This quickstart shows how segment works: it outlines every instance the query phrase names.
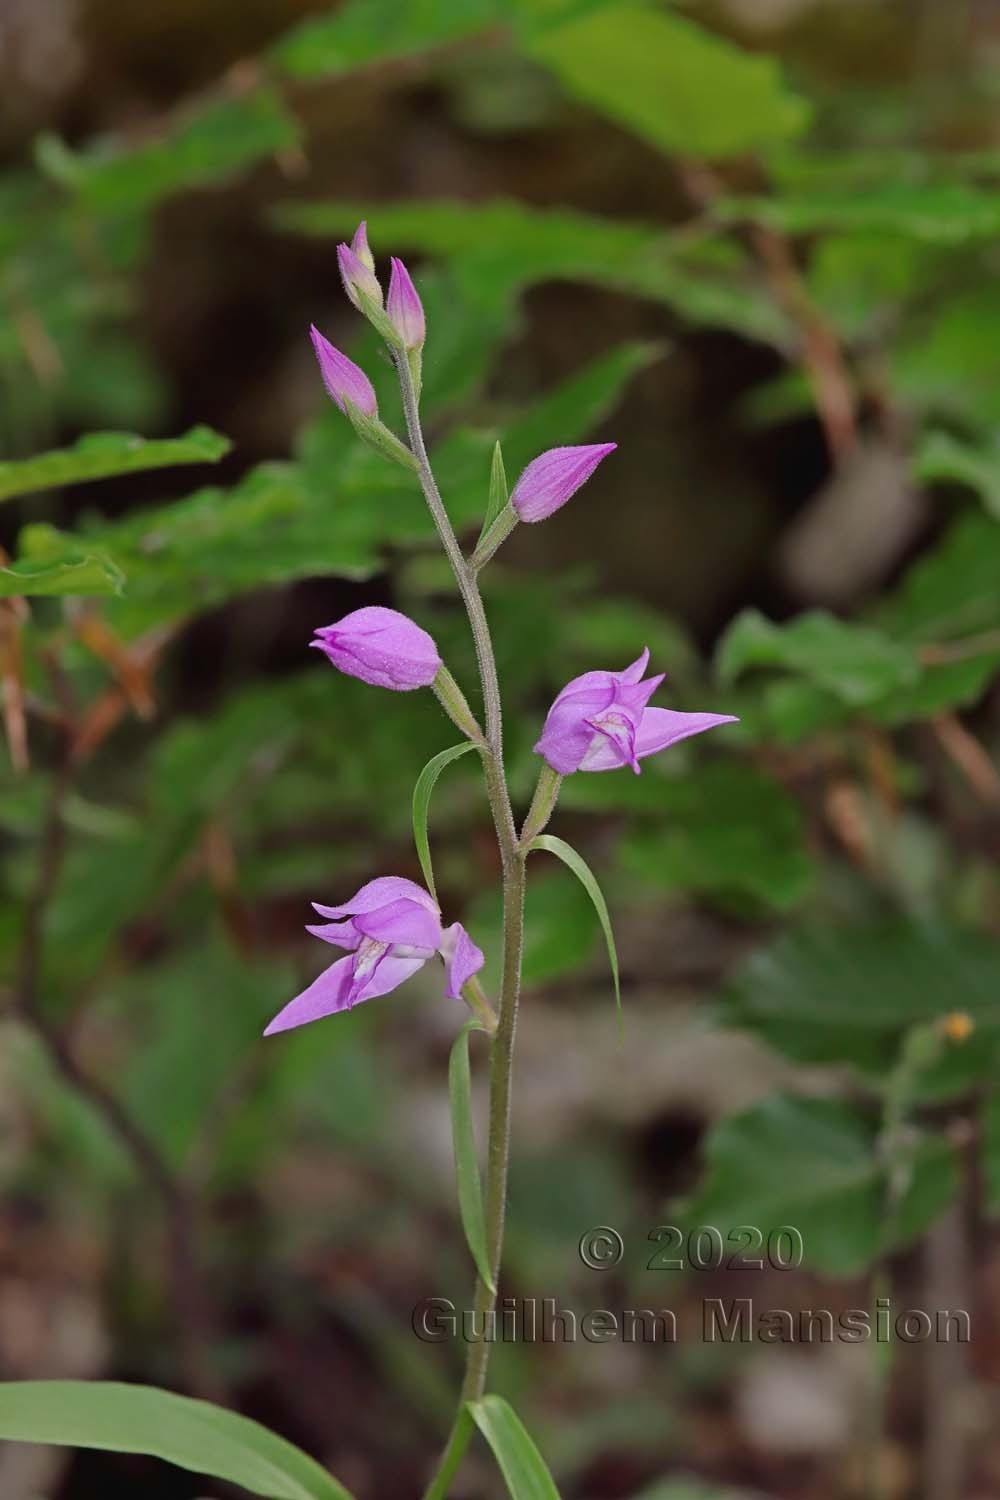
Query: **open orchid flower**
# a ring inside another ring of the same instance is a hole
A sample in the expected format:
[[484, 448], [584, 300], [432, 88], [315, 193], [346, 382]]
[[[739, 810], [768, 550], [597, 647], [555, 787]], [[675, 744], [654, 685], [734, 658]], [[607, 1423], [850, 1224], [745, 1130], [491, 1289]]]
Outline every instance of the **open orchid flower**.
[[664, 673], [642, 680], [649, 660], [648, 648], [635, 662], [621, 672], [591, 671], [572, 680], [558, 695], [548, 713], [541, 737], [534, 748], [558, 774], [565, 775], [578, 771], [604, 771], [629, 766], [638, 774], [640, 760], [690, 736], [736, 719], [732, 715], [682, 712], [647, 706], [650, 697], [663, 680]]
[[457, 998], [464, 983], [484, 965], [484, 955], [458, 922], [443, 932], [439, 908], [426, 889], [403, 877], [380, 877], [365, 884], [348, 903], [331, 907], [313, 903], [315, 911], [328, 921], [306, 928], [321, 940], [348, 951], [278, 1013], [265, 1030], [265, 1036], [287, 1030], [344, 1010], [397, 988], [437, 953], [445, 960], [447, 996]]

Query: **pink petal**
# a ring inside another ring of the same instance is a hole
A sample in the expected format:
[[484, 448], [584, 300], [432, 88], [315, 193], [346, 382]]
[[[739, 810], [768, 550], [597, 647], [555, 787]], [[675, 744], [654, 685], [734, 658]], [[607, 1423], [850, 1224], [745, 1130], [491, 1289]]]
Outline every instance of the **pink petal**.
[[518, 479], [509, 501], [523, 522], [537, 522], [548, 517], [563, 505], [588, 479], [601, 461], [617, 447], [615, 443], [554, 448], [545, 452], [528, 464]]
[[437, 916], [439, 908], [427, 891], [416, 883], [404, 877], [379, 877], [368, 882], [347, 902], [339, 906], [326, 906], [316, 903], [311, 903], [319, 915], [332, 919], [369, 912], [403, 899], [415, 902]]
[[341, 411], [345, 411], [345, 399], [364, 414], [373, 417], [377, 414], [377, 398], [373, 387], [363, 370], [322, 336], [315, 327], [311, 325], [310, 334], [324, 384], [328, 394]]
[[726, 723], [738, 722], [735, 716], [706, 713], [688, 713], [659, 708], [647, 708], [643, 714], [636, 740], [636, 754], [642, 759], [686, 738]]
[[378, 307], [382, 307], [383, 297], [381, 287], [371, 268], [358, 256], [353, 248], [341, 243], [337, 248], [338, 266], [346, 295], [355, 307], [360, 308], [358, 293], [362, 293]]
[[621, 683], [632, 684], [638, 683], [642, 678], [648, 665], [650, 652], [645, 647], [640, 656], [620, 673], [615, 674]]
[[380, 961], [366, 982], [360, 988], [353, 1003], [359, 1003], [384, 994], [393, 990], [418, 971], [427, 962], [427, 956], [418, 955], [401, 957], [389, 952]]
[[436, 912], [428, 911], [424, 905], [405, 898], [356, 916], [354, 923], [360, 933], [377, 941], [423, 949], [428, 956], [436, 951], [441, 941], [441, 926]]
[[421, 301], [403, 261], [393, 257], [391, 261], [391, 274], [386, 309], [389, 318], [407, 349], [418, 349], [424, 344], [426, 335], [425, 316]]
[[321, 973], [313, 983], [285, 1006], [265, 1029], [265, 1036], [288, 1030], [349, 1008], [352, 1003], [354, 956], [347, 954]]
[[318, 629], [312, 645], [323, 651], [335, 667], [372, 685], [399, 691], [411, 691], [432, 684], [442, 664], [435, 642], [430, 635], [401, 612], [382, 606], [367, 606], [351, 612], [332, 625]]
[[440, 949], [446, 968], [446, 995], [450, 998], [460, 998], [462, 987], [471, 977], [483, 967], [485, 961], [483, 952], [473, 941], [462, 925], [456, 922], [446, 929], [442, 938]]
[[306, 931], [326, 942], [351, 951], [358, 947], [362, 939], [362, 934], [357, 928], [353, 920], [349, 919], [341, 922], [332, 922], [322, 925], [306, 924]]

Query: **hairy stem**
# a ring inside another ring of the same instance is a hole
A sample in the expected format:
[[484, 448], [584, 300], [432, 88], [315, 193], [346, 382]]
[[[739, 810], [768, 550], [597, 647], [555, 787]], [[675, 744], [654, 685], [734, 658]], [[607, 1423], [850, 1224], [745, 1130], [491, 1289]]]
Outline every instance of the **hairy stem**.
[[[485, 742], [481, 752], [486, 787], [498, 841], [503, 881], [503, 967], [497, 1027], [491, 1043], [489, 1120], [486, 1167], [485, 1214], [487, 1257], [495, 1285], [498, 1281], [502, 1256], [510, 1139], [511, 1080], [522, 962], [525, 874], [525, 856], [518, 843], [504, 767], [502, 748], [502, 711], [496, 663], [488, 624], [476, 577], [460, 548], [431, 469], [421, 428], [417, 396], [408, 362], [399, 357], [397, 364], [410, 447], [418, 463], [419, 481], [460, 592], [472, 632], [484, 702]], [[427, 1492], [427, 1500], [442, 1500], [473, 1430], [464, 1403], [480, 1398], [485, 1387], [491, 1345], [483, 1338], [470, 1344], [458, 1412], [437, 1472]], [[485, 1329], [486, 1315], [495, 1307], [496, 1295], [477, 1277], [474, 1305], [478, 1327]]]

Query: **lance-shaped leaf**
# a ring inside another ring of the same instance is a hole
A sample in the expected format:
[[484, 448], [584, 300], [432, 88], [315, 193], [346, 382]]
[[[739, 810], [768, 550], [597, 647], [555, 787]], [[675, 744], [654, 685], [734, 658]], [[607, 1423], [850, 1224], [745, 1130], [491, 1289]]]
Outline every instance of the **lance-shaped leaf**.
[[492, 457], [487, 506], [479, 539], [481, 543], [493, 523], [507, 504], [508, 496], [508, 487], [501, 447], [499, 440], [495, 443]]
[[471, 1080], [468, 1041], [470, 1031], [483, 1029], [477, 1021], [471, 1021], [465, 1025], [453, 1044], [449, 1061], [449, 1089], [458, 1198], [461, 1218], [468, 1246], [480, 1277], [491, 1292], [496, 1293], [496, 1286], [489, 1265], [480, 1179], [471, 1109]]
[[348, 1492], [308, 1455], [255, 1421], [205, 1402], [150, 1387], [112, 1382], [56, 1380], [0, 1383], [0, 1439], [138, 1453], [158, 1457], [187, 1470], [233, 1483], [267, 1500], [352, 1500]]
[[435, 786], [443, 770], [447, 765], [475, 747], [471, 741], [466, 741], [438, 753], [427, 762], [420, 774], [414, 788], [412, 803], [412, 820], [414, 841], [427, 888], [436, 900], [436, 890], [433, 873], [428, 834], [428, 816], [430, 800]]
[[68, 449], [52, 451], [26, 459], [0, 463], [0, 500], [58, 486], [177, 465], [218, 462], [232, 447], [228, 439], [207, 427], [198, 426], [178, 438], [150, 440], [128, 433], [99, 432], [86, 435]]
[[0, 597], [81, 596], [112, 595], [121, 594], [124, 579], [120, 571], [110, 559], [104, 556], [76, 554], [57, 561], [20, 560], [10, 567], [0, 568]]
[[554, 854], [575, 874], [590, 898], [599, 919], [606, 943], [614, 984], [617, 1012], [621, 1021], [621, 1003], [619, 969], [616, 946], [607, 906], [598, 882], [584, 859], [570, 844], [555, 836], [543, 834], [532, 840], [528, 850], [541, 850]]
[[498, 1396], [490, 1395], [467, 1405], [476, 1424], [492, 1450], [512, 1500], [559, 1500], [558, 1491], [538, 1448], [509, 1404]]

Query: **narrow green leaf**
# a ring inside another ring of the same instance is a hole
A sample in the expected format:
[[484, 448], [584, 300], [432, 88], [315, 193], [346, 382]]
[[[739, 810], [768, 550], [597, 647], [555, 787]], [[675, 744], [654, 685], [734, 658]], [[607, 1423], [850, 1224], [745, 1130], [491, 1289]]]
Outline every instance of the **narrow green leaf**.
[[506, 505], [509, 497], [508, 486], [500, 441], [495, 443], [492, 459], [487, 507], [477, 546], [482, 542], [489, 529]]
[[57, 486], [175, 465], [217, 462], [232, 447], [228, 439], [206, 427], [200, 426], [175, 439], [149, 440], [127, 433], [97, 432], [86, 435], [70, 448], [38, 455], [28, 459], [0, 463], [0, 500]]
[[234, 1483], [267, 1500], [351, 1500], [349, 1493], [308, 1455], [253, 1420], [213, 1405], [150, 1387], [112, 1382], [57, 1380], [0, 1383], [0, 1439], [139, 1453], [160, 1458], [190, 1471]]
[[558, 1490], [536, 1445], [509, 1404], [499, 1396], [489, 1395], [478, 1401], [468, 1403], [468, 1408], [476, 1424], [492, 1450], [512, 1500], [559, 1500]]
[[53, 562], [29, 560], [18, 561], [10, 567], [0, 568], [0, 597], [75, 596], [114, 595], [121, 593], [124, 577], [109, 558], [95, 555], [74, 557]]
[[470, 1031], [483, 1029], [476, 1020], [465, 1025], [453, 1044], [449, 1061], [449, 1088], [457, 1185], [460, 1213], [466, 1239], [480, 1278], [495, 1296], [496, 1288], [490, 1269], [486, 1243], [484, 1212], [471, 1109], [471, 1083], [468, 1041]]
[[575, 849], [565, 841], [552, 835], [541, 834], [532, 841], [528, 850], [542, 850], [555, 855], [576, 875], [589, 896], [597, 914], [604, 935], [613, 976], [617, 1011], [620, 1021], [622, 1012], [618, 961], [616, 947], [607, 906], [598, 882], [587, 864]]
[[436, 900], [436, 891], [431, 860], [428, 835], [428, 810], [433, 791], [440, 774], [447, 765], [475, 747], [471, 741], [464, 741], [437, 754], [428, 761], [421, 772], [414, 787], [412, 803], [412, 820], [414, 841], [427, 888]]

